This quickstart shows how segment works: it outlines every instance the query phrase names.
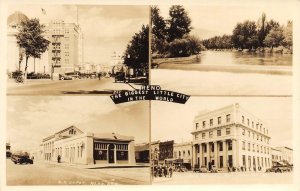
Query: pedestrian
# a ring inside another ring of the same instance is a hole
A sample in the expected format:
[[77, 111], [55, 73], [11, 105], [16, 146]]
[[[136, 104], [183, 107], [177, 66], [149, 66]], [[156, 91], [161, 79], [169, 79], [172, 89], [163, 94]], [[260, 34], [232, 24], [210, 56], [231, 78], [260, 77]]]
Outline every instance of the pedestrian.
[[172, 178], [172, 174], [173, 170], [171, 165], [169, 168], [169, 177]]
[[58, 155], [57, 158], [58, 163], [60, 163], [61, 157], [62, 156]]
[[98, 79], [101, 80], [101, 73], [98, 73]]

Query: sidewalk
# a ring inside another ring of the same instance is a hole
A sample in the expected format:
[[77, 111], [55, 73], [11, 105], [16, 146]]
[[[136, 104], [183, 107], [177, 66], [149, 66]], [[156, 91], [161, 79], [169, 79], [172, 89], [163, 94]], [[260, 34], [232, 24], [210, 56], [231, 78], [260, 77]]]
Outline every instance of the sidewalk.
[[145, 168], [150, 167], [150, 165], [145, 163], [137, 163], [136, 165], [120, 164], [91, 164], [87, 165], [83, 164], [72, 164], [64, 162], [59, 163], [54, 161], [35, 161], [35, 163], [45, 164], [49, 164], [59, 166], [69, 167], [79, 169], [104, 169], [111, 168], [109, 169], [116, 168]]

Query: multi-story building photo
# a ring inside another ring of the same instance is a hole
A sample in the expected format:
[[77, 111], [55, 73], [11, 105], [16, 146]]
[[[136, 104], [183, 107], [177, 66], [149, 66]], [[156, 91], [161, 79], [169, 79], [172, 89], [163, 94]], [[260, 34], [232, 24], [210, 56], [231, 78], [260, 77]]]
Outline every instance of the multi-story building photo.
[[50, 42], [49, 46], [48, 57], [51, 71], [49, 73], [57, 74], [61, 74], [69, 72], [74, 72], [76, 68], [82, 64], [80, 59], [82, 59], [82, 36], [80, 26], [74, 23], [66, 23], [62, 20], [54, 20], [46, 25], [46, 36]]
[[255, 171], [264, 170], [272, 166], [271, 159], [271, 148], [269, 144], [271, 138], [269, 134], [269, 130], [259, 118], [249, 112], [237, 103], [219, 109], [197, 115], [194, 120], [194, 130], [191, 132], [193, 136], [193, 157], [192, 161], [193, 165], [205, 166], [209, 169], [211, 169], [213, 165], [220, 169], [228, 170], [228, 169], [238, 168], [249, 171]]

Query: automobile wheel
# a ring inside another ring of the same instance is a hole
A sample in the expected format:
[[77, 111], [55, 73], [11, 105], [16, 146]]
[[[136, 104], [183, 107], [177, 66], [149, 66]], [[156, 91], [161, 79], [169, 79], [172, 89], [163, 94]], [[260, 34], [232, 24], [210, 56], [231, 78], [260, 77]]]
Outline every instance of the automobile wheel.
[[15, 164], [17, 164], [16, 160], [14, 163]]
[[60, 80], [64, 80], [64, 77], [61, 77]]

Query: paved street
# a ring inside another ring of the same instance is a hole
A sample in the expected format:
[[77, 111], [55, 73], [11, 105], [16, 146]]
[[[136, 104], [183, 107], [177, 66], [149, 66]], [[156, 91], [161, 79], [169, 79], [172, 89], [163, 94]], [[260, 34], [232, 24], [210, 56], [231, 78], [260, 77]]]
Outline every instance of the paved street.
[[162, 177], [154, 178], [153, 184], [164, 185], [168, 185], [177, 184], [181, 185], [186, 184], [292, 184], [292, 177], [293, 179], [292, 173], [265, 173], [259, 172], [261, 173], [247, 172], [225, 173], [205, 173], [183, 172], [174, 172], [172, 178], [168, 178]]
[[139, 185], [150, 184], [150, 173], [149, 168], [145, 167], [141, 168], [116, 168], [94, 169], [80, 169], [75, 166], [59, 165], [53, 164], [49, 164], [38, 162], [32, 165], [23, 165], [15, 164], [9, 159], [6, 160], [7, 174], [7, 185], [74, 185], [119, 185], [117, 184], [126, 185]]
[[[14, 80], [8, 80], [7, 87], [7, 95], [57, 95], [80, 94], [111, 94], [115, 90], [133, 90], [133, 88], [127, 84], [123, 83], [115, 83], [113, 78], [101, 78], [101, 80], [95, 79], [87, 79], [65, 80], [64, 81], [58, 80], [53, 81], [51, 80], [27, 80], [25, 84], [21, 83], [15, 83]], [[140, 88], [140, 85], [130, 84], [136, 88]]]

